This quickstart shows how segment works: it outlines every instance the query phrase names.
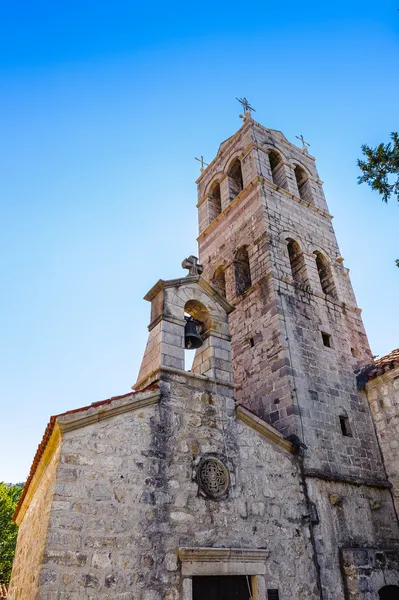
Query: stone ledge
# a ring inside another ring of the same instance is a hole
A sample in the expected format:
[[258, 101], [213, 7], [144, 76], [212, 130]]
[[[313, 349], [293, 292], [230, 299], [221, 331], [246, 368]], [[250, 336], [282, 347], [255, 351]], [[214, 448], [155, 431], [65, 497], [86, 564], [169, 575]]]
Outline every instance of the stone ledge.
[[360, 477], [350, 476], [345, 476], [330, 474], [325, 473], [316, 469], [305, 469], [304, 472], [305, 477], [314, 478], [329, 482], [343, 483], [358, 486], [364, 486], [377, 488], [384, 489], [392, 489], [392, 484], [387, 480], [380, 480], [368, 479]]
[[178, 550], [178, 555], [182, 565], [182, 576], [209, 575], [264, 575], [266, 571], [265, 562], [269, 555], [268, 551], [264, 549], [216, 548], [201, 547], [197, 548], [180, 547]]
[[282, 448], [286, 451], [292, 454], [296, 454], [296, 447], [277, 430], [265, 421], [258, 417], [243, 406], [239, 405], [236, 410], [236, 417]]
[[89, 407], [83, 415], [77, 414], [71, 414], [63, 416], [57, 418], [57, 423], [61, 432], [69, 431], [83, 427], [97, 422], [106, 419], [151, 405], [158, 403], [160, 396], [160, 390], [145, 393], [144, 389], [142, 395], [139, 399], [134, 395], [132, 399], [112, 402], [108, 405], [97, 407]]

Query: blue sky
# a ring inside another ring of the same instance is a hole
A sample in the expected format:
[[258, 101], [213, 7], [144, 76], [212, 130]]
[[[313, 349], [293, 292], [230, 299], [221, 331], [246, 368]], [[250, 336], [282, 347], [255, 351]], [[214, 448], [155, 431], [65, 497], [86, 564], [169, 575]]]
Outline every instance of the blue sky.
[[236, 96], [246, 96], [256, 108], [256, 119], [266, 126], [282, 130], [292, 142], [301, 133], [311, 143], [346, 265], [351, 269], [352, 280], [374, 353], [381, 355], [399, 346], [399, 320], [397, 316], [399, 273], [393, 262], [399, 255], [397, 201], [386, 206], [367, 186], [357, 186], [357, 160], [362, 142], [372, 145], [388, 140], [391, 131], [398, 130], [399, 64], [399, 14], [397, 2], [284, 2], [155, 3], [97, 2], [41, 2], [3, 5], [0, 27], [1, 197], [0, 254], [3, 289], [0, 301], [2, 434], [0, 444], [0, 481], [25, 480], [35, 451], [50, 415], [129, 391], [135, 380], [147, 337], [149, 305], [141, 298], [158, 279], [181, 276], [180, 260], [197, 251], [196, 186], [199, 166], [194, 157], [202, 154], [210, 162], [221, 142], [241, 126]]

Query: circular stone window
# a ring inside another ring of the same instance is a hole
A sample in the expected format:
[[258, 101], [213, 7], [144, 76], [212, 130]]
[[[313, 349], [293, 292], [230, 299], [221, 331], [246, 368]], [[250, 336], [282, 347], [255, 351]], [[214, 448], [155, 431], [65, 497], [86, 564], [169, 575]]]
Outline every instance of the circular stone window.
[[208, 457], [202, 459], [198, 467], [197, 474], [197, 481], [199, 488], [203, 494], [210, 498], [217, 499], [225, 495], [229, 486], [229, 472], [226, 466], [218, 459], [214, 457]]

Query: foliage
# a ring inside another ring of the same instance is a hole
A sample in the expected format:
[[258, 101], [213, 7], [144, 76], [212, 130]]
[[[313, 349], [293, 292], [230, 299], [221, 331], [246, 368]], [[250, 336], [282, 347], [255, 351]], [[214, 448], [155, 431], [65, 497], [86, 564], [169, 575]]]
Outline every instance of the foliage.
[[10, 578], [13, 559], [15, 551], [18, 529], [16, 525], [11, 519], [23, 490], [23, 484], [12, 485], [10, 486], [4, 483], [0, 483], [0, 583], [8, 586]]
[[[362, 145], [362, 152], [367, 160], [358, 160], [357, 163], [363, 174], [358, 177], [358, 183], [368, 183], [372, 189], [377, 191], [382, 196], [382, 200], [387, 203], [390, 197], [396, 195], [399, 202], [399, 132], [392, 132], [391, 135], [392, 142], [385, 144], [381, 143], [377, 147], [373, 149], [366, 145]], [[399, 259], [396, 259], [396, 266], [399, 267]]]
[[366, 145], [362, 145], [362, 152], [366, 159], [357, 161], [358, 165], [362, 171], [362, 175], [358, 177], [358, 184], [366, 182], [381, 195], [384, 202], [387, 202], [391, 195], [396, 195], [399, 202], [399, 133], [393, 132], [391, 135], [392, 142], [385, 144], [381, 143], [374, 149]]

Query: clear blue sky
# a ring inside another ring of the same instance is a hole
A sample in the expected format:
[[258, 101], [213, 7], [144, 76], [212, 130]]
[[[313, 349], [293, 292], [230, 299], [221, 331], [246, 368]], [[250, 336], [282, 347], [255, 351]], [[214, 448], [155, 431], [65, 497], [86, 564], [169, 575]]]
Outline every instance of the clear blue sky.
[[141, 299], [158, 278], [173, 278], [182, 274], [180, 263], [190, 253], [196, 254], [196, 179], [200, 169], [193, 157], [202, 154], [211, 161], [220, 143], [241, 126], [236, 96], [246, 96], [256, 108], [256, 117], [263, 125], [282, 130], [291, 142], [301, 133], [310, 143], [321, 176], [343, 256], [349, 269], [374, 353], [381, 355], [399, 346], [399, 271], [393, 263], [399, 255], [397, 202], [386, 205], [365, 186], [358, 186], [356, 161], [362, 143], [377, 144], [398, 128], [399, 3], [395, 2], [315, 2], [198, 2], [150, 3], [89, 1], [41, 2], [3, 3], [0, 27], [1, 200], [0, 249], [2, 292], [0, 302], [0, 352], [1, 402], [0, 481], [24, 481], [50, 415], [129, 391], [135, 380], [146, 341], [150, 305]]

